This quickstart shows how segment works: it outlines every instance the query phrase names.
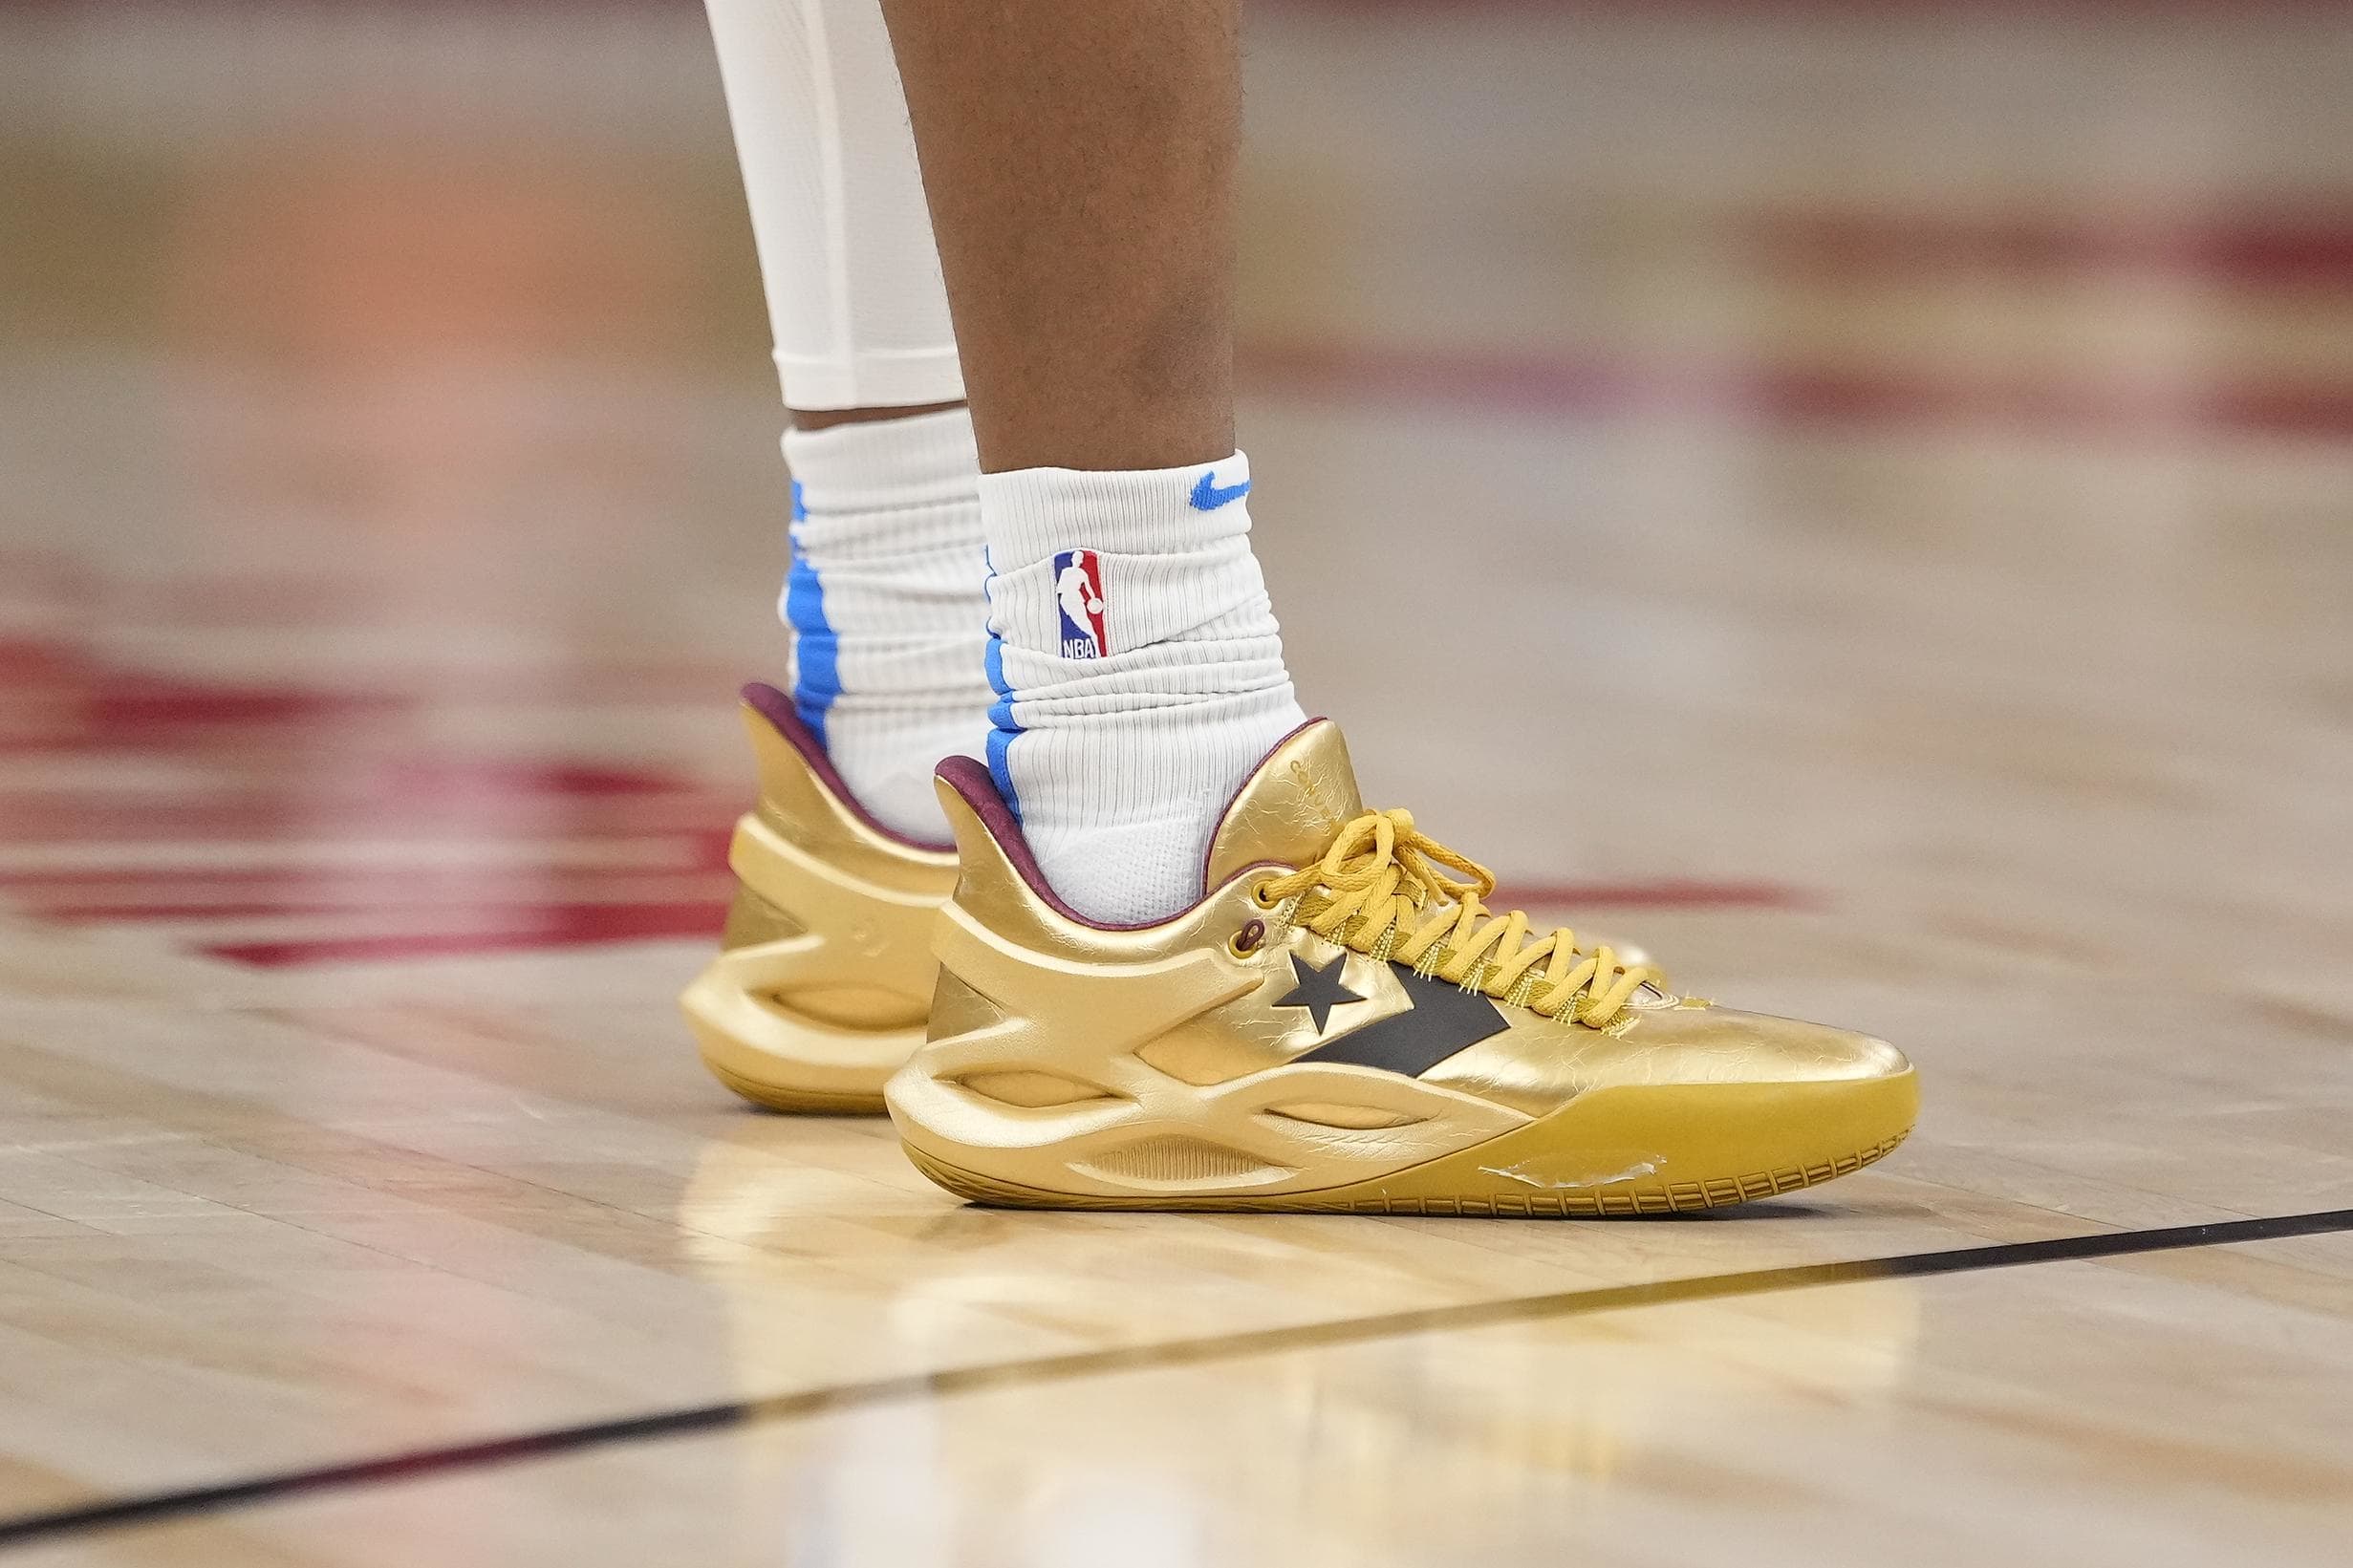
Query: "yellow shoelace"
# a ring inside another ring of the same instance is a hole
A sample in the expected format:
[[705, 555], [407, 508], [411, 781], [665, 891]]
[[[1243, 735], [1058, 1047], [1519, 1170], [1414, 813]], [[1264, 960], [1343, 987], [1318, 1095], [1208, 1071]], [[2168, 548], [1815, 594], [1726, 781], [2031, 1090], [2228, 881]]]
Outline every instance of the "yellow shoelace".
[[1598, 1029], [1613, 1022], [1646, 983], [1667, 990], [1664, 973], [1651, 966], [1623, 964], [1609, 947], [1580, 951], [1572, 930], [1561, 927], [1529, 942], [1530, 923], [1522, 911], [1492, 916], [1481, 901], [1495, 891], [1495, 877], [1483, 866], [1418, 832], [1409, 810], [1369, 811], [1345, 825], [1319, 862], [1260, 884], [1253, 891], [1269, 908], [1298, 899], [1287, 919], [1373, 958], [1410, 963], [1418, 974], [1436, 977], [1553, 1018], [1569, 1009], [1571, 1020]]

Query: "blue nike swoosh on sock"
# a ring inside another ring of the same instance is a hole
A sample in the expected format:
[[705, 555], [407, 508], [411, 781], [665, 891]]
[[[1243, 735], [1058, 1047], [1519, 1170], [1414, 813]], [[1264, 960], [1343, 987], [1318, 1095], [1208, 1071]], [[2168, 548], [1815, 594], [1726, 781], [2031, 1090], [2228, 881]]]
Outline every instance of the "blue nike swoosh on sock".
[[1190, 495], [1190, 503], [1194, 508], [1205, 511], [1215, 510], [1247, 494], [1252, 486], [1246, 480], [1236, 485], [1221, 487], [1216, 484], [1214, 472], [1204, 472], [1198, 479]]

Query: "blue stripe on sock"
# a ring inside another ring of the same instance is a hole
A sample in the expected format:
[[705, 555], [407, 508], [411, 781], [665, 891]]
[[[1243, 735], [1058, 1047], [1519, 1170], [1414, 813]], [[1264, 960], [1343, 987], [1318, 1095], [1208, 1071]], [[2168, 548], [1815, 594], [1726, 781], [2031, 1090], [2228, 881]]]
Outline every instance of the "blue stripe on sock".
[[992, 727], [986, 738], [987, 763], [1001, 797], [1018, 821], [1020, 817], [1020, 805], [1011, 778], [1007, 762], [1007, 752], [1011, 741], [1020, 732]]
[[[826, 716], [841, 690], [838, 670], [838, 637], [825, 614], [821, 581], [801, 548], [796, 529], [789, 532], [790, 559], [786, 596], [786, 616], [795, 634], [795, 703], [800, 719], [823, 746], [826, 742]], [[808, 515], [798, 481], [792, 484], [792, 511], [796, 523]]]
[[[987, 636], [984, 655], [984, 671], [992, 688], [1000, 698], [988, 710], [992, 727], [986, 738], [986, 760], [999, 794], [1019, 821], [1020, 805], [1007, 763], [1008, 746], [1023, 731], [1013, 716], [1013, 693], [1003, 668], [1004, 644], [992, 626]], [[984, 592], [994, 580], [994, 568], [983, 550], [987, 575]]]

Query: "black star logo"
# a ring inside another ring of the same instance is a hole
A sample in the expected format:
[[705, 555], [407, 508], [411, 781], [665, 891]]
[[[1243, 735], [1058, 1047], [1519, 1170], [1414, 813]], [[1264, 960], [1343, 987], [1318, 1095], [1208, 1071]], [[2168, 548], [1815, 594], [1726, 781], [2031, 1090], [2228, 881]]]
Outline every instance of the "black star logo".
[[1297, 953], [1288, 955], [1296, 981], [1293, 989], [1276, 1002], [1277, 1007], [1307, 1007], [1319, 1036], [1324, 1031], [1331, 1008], [1342, 1003], [1363, 1001], [1365, 998], [1348, 989], [1340, 978], [1346, 960], [1346, 954], [1335, 956], [1328, 966], [1321, 968], [1303, 962]]

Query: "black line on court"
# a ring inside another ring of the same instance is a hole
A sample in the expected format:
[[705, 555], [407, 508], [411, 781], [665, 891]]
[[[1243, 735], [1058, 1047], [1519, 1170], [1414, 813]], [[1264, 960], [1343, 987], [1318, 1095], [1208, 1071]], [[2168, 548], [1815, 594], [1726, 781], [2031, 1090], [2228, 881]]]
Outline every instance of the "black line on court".
[[2353, 1209], [2187, 1226], [2099, 1234], [1546, 1294], [867, 1380], [756, 1400], [712, 1404], [428, 1449], [376, 1459], [281, 1472], [236, 1482], [155, 1493], [0, 1520], [0, 1548], [225, 1511], [248, 1505], [552, 1456], [645, 1440], [805, 1417], [848, 1408], [1140, 1370], [1194, 1365], [1297, 1349], [1350, 1344], [1442, 1329], [1457, 1330], [1661, 1304], [1763, 1294], [1831, 1284], [1911, 1278], [2353, 1231]]

